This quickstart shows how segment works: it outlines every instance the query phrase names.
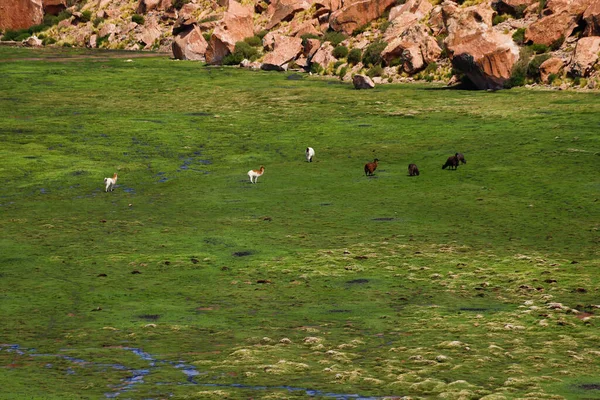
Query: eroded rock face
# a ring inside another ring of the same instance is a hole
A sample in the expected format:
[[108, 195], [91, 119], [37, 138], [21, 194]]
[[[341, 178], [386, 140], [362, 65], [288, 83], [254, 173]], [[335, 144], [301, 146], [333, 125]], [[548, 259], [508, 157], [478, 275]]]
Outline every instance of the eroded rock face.
[[586, 37], [579, 40], [576, 47], [573, 57], [568, 67], [569, 74], [575, 77], [588, 77], [593, 70], [594, 65], [598, 62], [598, 55], [600, 51], [600, 36], [594, 36], [592, 37]]
[[583, 18], [586, 24], [586, 27], [584, 31], [584, 36], [600, 36], [600, 0], [594, 0], [590, 6], [584, 11]]
[[305, 0], [274, 0], [269, 6], [266, 13], [271, 17], [265, 29], [271, 29], [283, 21], [291, 21], [296, 13], [310, 8], [310, 3]]
[[263, 59], [263, 66], [260, 68], [271, 70], [283, 70], [282, 66], [295, 59], [302, 51], [302, 38], [290, 37], [282, 35], [276, 35], [274, 38], [274, 46], [273, 51], [265, 55]]
[[40, 24], [43, 20], [43, 7], [42, 0], [0, 0], [0, 29], [5, 30], [14, 30], [28, 28], [34, 25]]
[[509, 14], [515, 16], [520, 13], [522, 15], [526, 8], [537, 2], [535, 0], [492, 0], [492, 8], [496, 10], [500, 14]]
[[513, 67], [519, 57], [519, 49], [510, 36], [493, 30], [491, 22], [494, 12], [487, 3], [460, 9], [452, 2], [445, 2], [442, 10], [443, 18], [449, 34], [445, 42], [448, 49], [453, 66], [465, 74], [478, 89], [500, 89], [504, 87], [504, 83], [510, 78]]
[[404, 4], [394, 7], [390, 10], [389, 17], [390, 25], [384, 35], [384, 40], [389, 42], [395, 39], [405, 31], [409, 27], [415, 24], [429, 13], [434, 8], [428, 0], [409, 0]]
[[204, 38], [198, 26], [194, 25], [189, 30], [182, 32], [175, 36], [172, 46], [172, 50], [174, 58], [182, 60], [204, 60], [204, 55], [208, 46], [207, 42]]
[[212, 64], [221, 62], [224, 57], [233, 52], [236, 42], [241, 41], [246, 38], [254, 35], [253, 13], [253, 9], [249, 7], [243, 6], [235, 1], [231, 0], [229, 3], [229, 7], [223, 18], [216, 27], [210, 39], [205, 56], [206, 62]]
[[403, 70], [411, 75], [423, 69], [430, 63], [436, 61], [440, 58], [442, 50], [435, 39], [429, 35], [428, 29], [425, 25], [415, 24], [406, 29], [398, 38], [390, 42], [386, 48], [382, 51], [381, 56], [388, 65], [393, 60], [397, 58], [401, 60]]
[[375, 85], [371, 78], [365, 75], [362, 75], [358, 74], [353, 76], [352, 81], [355, 88], [356, 89], [372, 89], [376, 86]]
[[156, 19], [147, 17], [145, 24], [141, 28], [140, 32], [136, 35], [136, 39], [140, 42], [144, 42], [144, 49], [151, 49], [155, 43], [161, 36], [162, 32], [158, 23]]
[[564, 65], [564, 61], [558, 58], [552, 57], [542, 63], [539, 68], [540, 73], [541, 81], [548, 84], [550, 74], [558, 74], [562, 69]]
[[531, 24], [525, 31], [525, 40], [538, 44], [543, 44], [549, 46], [556, 42], [569, 36], [577, 25], [578, 17], [568, 12], [561, 12], [561, 13], [549, 15]]
[[329, 24], [332, 29], [339, 32], [343, 32], [348, 35], [352, 34], [355, 30], [380, 17], [383, 13], [396, 4], [396, 0], [359, 0], [351, 3], [332, 13], [329, 20]]
[[332, 54], [334, 49], [330, 42], [324, 42], [318, 49], [310, 59], [310, 63], [317, 63], [324, 68], [328, 67], [330, 63], [336, 62], [337, 60]]
[[43, 0], [43, 10], [45, 14], [56, 15], [63, 11], [67, 8], [67, 4], [66, 0]]

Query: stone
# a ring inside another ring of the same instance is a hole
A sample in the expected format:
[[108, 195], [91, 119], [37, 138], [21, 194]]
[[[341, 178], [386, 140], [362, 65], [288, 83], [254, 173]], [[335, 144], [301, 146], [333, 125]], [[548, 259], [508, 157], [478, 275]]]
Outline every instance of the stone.
[[600, 51], [600, 36], [593, 36], [591, 37], [585, 37], [580, 39], [577, 43], [573, 57], [568, 67], [568, 72], [571, 76], [578, 77], [589, 77], [593, 70], [594, 65], [598, 62], [598, 54]]
[[310, 3], [305, 0], [275, 0], [268, 6], [267, 13], [270, 19], [266, 26], [266, 30], [270, 30], [283, 21], [291, 21], [296, 13], [306, 10], [310, 7]]
[[208, 46], [207, 42], [203, 36], [200, 30], [197, 26], [193, 26], [190, 30], [180, 33], [176, 35], [172, 44], [172, 51], [175, 59], [186, 60], [204, 60], [204, 55]]
[[551, 74], [558, 74], [563, 69], [564, 63], [560, 58], [552, 57], [543, 62], [539, 67], [540, 76], [543, 83], [548, 83], [548, 79]]
[[315, 13], [314, 11], [313, 17], [318, 17], [323, 15], [327, 15], [334, 11], [339, 10], [342, 6], [342, 0], [313, 0], [312, 4], [315, 8]]
[[274, 38], [274, 46], [273, 51], [264, 56], [261, 68], [267, 70], [283, 70], [282, 66], [295, 59], [302, 51], [302, 39], [300, 38], [281, 35], [276, 35]]
[[156, 19], [148, 17], [146, 17], [145, 25], [141, 26], [141, 30], [136, 36], [136, 40], [145, 44], [144, 49], [148, 50], [152, 48], [157, 40], [161, 37], [162, 33], [161, 29]]
[[317, 63], [324, 68], [326, 68], [332, 63], [336, 62], [337, 60], [332, 54], [334, 49], [332, 45], [328, 42], [324, 42], [318, 49], [310, 59], [310, 63]]
[[253, 8], [243, 5], [233, 0], [231, 0], [227, 11], [215, 29], [211, 37], [205, 54], [206, 62], [210, 64], [217, 64], [221, 62], [224, 57], [233, 52], [236, 43], [254, 35], [253, 12]]
[[350, 35], [357, 29], [376, 19], [381, 17], [383, 13], [396, 4], [396, 0], [359, 0], [351, 3], [332, 13], [329, 19], [329, 25], [333, 30]]
[[352, 81], [354, 86], [356, 90], [365, 89], [373, 89], [375, 86], [374, 82], [369, 77], [365, 75], [358, 74], [353, 76]]
[[578, 17], [566, 11], [557, 14], [553, 14], [542, 18], [534, 22], [528, 26], [525, 32], [525, 41], [550, 46], [562, 38], [563, 39], [569, 36], [577, 26]]
[[442, 8], [442, 13], [448, 32], [448, 36], [445, 41], [453, 66], [466, 75], [476, 88], [485, 90], [490, 89], [494, 90], [503, 88], [506, 81], [510, 79], [513, 67], [519, 58], [519, 51], [518, 47], [510, 35], [491, 29], [494, 12], [486, 2], [478, 5], [464, 8], [460, 8], [454, 3], [446, 1]]
[[27, 28], [36, 25], [41, 24], [43, 20], [43, 7], [42, 0], [0, 0], [0, 30], [15, 30]]
[[303, 51], [304, 56], [308, 58], [309, 59], [317, 52], [321, 45], [321, 44], [320, 40], [316, 39], [307, 39], [304, 46]]
[[28, 47], [41, 47], [42, 45], [42, 40], [41, 40], [36, 36], [30, 36], [30, 37], [23, 41], [23, 44]]
[[413, 74], [425, 68], [428, 64], [436, 61], [440, 58], [442, 51], [437, 42], [434, 38], [430, 36], [426, 26], [418, 24], [415, 24], [406, 29], [398, 38], [390, 42], [382, 52], [381, 55], [385, 62], [389, 65], [391, 61], [397, 58], [401, 60], [403, 70], [409, 74]]

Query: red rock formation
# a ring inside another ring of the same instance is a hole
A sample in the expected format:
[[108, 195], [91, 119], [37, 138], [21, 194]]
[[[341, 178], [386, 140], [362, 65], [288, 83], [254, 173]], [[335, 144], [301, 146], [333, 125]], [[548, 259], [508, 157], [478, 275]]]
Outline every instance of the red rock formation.
[[429, 35], [428, 29], [426, 26], [415, 23], [409, 27], [397, 38], [391, 41], [382, 52], [381, 56], [388, 65], [393, 59], [400, 58], [405, 72], [412, 74], [424, 69], [430, 63], [436, 61], [441, 57], [441, 49], [435, 39]]
[[236, 42], [241, 41], [246, 38], [254, 35], [253, 15], [253, 9], [231, 0], [229, 3], [229, 7], [223, 18], [216, 27], [210, 39], [205, 56], [207, 63], [219, 63], [227, 55], [234, 51]]
[[66, 0], [43, 0], [43, 10], [45, 14], [56, 15], [63, 11], [67, 8], [67, 4]]
[[337, 60], [332, 54], [334, 47], [328, 42], [324, 42], [318, 49], [310, 59], [310, 63], [318, 63], [321, 67], [326, 68], [328, 67], [330, 63], [336, 62]]
[[587, 36], [600, 36], [600, 0], [594, 0], [590, 6], [584, 11], [583, 18], [586, 24], [584, 35]]
[[487, 3], [460, 9], [453, 3], [445, 2], [442, 11], [444, 19], [449, 35], [445, 41], [453, 66], [465, 74], [478, 89], [501, 89], [506, 81], [510, 78], [513, 66], [519, 57], [519, 51], [511, 36], [506, 34], [500, 33], [491, 29], [491, 20], [494, 13]]
[[267, 13], [270, 19], [266, 26], [266, 29], [271, 29], [283, 21], [291, 21], [296, 13], [306, 10], [310, 7], [310, 3], [305, 0], [275, 0], [268, 6]]
[[13, 30], [27, 28], [41, 23], [43, 19], [43, 7], [42, 0], [0, 0], [0, 29], [5, 30]]
[[537, 2], [536, 0], [492, 0], [492, 8], [496, 10], [500, 14], [509, 14], [514, 16], [519, 14], [519, 11], [522, 14], [526, 8], [533, 4]]
[[581, 38], [578, 42], [572, 59], [568, 67], [569, 74], [576, 77], [585, 77], [589, 76], [598, 60], [598, 55], [600, 51], [600, 36], [595, 36], [591, 37], [587, 37]]
[[357, 29], [378, 18], [387, 10], [396, 4], [396, 0], [360, 0], [351, 3], [332, 13], [329, 20], [330, 27], [334, 30], [349, 35]]
[[558, 74], [562, 69], [565, 63], [561, 59], [553, 57], [548, 59], [541, 64], [539, 68], [540, 73], [541, 81], [548, 84], [548, 79], [551, 74]]
[[273, 51], [264, 56], [262, 69], [271, 70], [283, 70], [282, 66], [295, 59], [302, 51], [302, 39], [296, 37], [292, 37], [281, 35], [275, 35], [274, 40], [274, 47]]
[[550, 46], [558, 40], [563, 39], [569, 36], [577, 25], [578, 18], [577, 16], [565, 11], [558, 14], [554, 14], [544, 17], [530, 25], [525, 32], [525, 40], [535, 43]]
[[204, 60], [204, 55], [206, 51], [208, 44], [204, 38], [199, 28], [194, 24], [191, 28], [176, 35], [172, 44], [173, 55], [175, 59], [186, 60]]

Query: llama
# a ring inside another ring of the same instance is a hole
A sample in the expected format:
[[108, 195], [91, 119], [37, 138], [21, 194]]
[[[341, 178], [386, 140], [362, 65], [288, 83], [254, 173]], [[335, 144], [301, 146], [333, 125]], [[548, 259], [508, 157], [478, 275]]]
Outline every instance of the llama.
[[372, 176], [378, 165], [378, 161], [379, 161], [376, 157], [373, 162], [365, 164], [364, 169], [366, 176]]
[[442, 167], [442, 169], [446, 169], [447, 168], [456, 170], [458, 166], [459, 162], [459, 160], [457, 156], [455, 155], [448, 158], [446, 162]]
[[315, 153], [314, 149], [310, 147], [307, 147], [305, 152], [307, 161], [310, 162], [312, 162], [313, 156], [314, 158]]
[[455, 155], [458, 159], [461, 164], [465, 164], [467, 163], [465, 158], [463, 154], [461, 153], [456, 153]]
[[117, 180], [117, 173], [114, 173], [113, 177], [111, 178], [104, 178], [104, 182], [106, 186], [105, 192], [112, 191], [113, 191]]
[[255, 183], [257, 182], [257, 178], [263, 175], [265, 169], [264, 166], [261, 166], [259, 170], [252, 170], [248, 171], [248, 175], [251, 183]]
[[409, 164], [408, 168], [409, 176], [419, 176], [419, 170], [416, 164]]

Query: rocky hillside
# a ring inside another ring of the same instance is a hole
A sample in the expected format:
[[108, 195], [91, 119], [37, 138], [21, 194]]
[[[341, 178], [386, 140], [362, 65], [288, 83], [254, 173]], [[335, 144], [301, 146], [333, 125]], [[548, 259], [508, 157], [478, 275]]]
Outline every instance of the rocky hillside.
[[318, 74], [334, 75], [346, 80], [359, 73], [368, 74], [377, 83], [409, 81], [417, 79], [453, 83], [462, 80], [482, 90], [541, 83], [560, 88], [572, 86], [594, 89], [600, 82], [598, 56], [600, 49], [600, 0], [468, 0], [464, 2], [429, 0], [305, 0], [134, 0], [0, 0], [0, 29], [4, 31], [3, 40], [24, 40], [31, 45], [77, 46], [95, 48], [164, 51], [181, 60], [202, 60], [212, 64], [227, 64], [271, 70], [297, 69]]

